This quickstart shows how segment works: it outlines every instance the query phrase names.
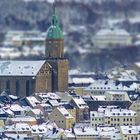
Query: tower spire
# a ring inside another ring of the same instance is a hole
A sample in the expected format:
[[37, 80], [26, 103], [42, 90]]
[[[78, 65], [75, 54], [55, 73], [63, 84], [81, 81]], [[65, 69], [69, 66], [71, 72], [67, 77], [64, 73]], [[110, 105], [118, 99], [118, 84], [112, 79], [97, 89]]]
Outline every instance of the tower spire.
[[53, 10], [52, 21], [52, 25], [56, 26], [58, 21], [57, 22], [56, 10], [55, 6], [55, 2], [54, 0], [53, 6]]
[[53, 5], [53, 14], [54, 16], [56, 11], [55, 10], [55, 0], [54, 0]]

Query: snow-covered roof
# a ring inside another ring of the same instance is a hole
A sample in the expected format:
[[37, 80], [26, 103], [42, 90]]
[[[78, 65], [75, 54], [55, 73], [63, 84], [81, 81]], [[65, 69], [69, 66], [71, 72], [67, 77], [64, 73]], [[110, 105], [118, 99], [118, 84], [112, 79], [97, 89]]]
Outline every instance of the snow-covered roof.
[[102, 90], [103, 91], [117, 91], [115, 90], [119, 91], [122, 91], [123, 90], [123, 86], [122, 83], [116, 84], [116, 81], [110, 80], [95, 80], [97, 81], [93, 81], [95, 82], [93, 83], [84, 89], [87, 91], [97, 91], [95, 90], [100, 91]]
[[123, 135], [140, 135], [140, 126], [120, 126], [121, 131]]
[[42, 98], [42, 100], [52, 99], [55, 100], [56, 98], [56, 100], [61, 98], [55, 93], [49, 92], [47, 93], [36, 93], [36, 95]]
[[31, 110], [34, 114], [39, 115], [43, 113], [40, 109], [33, 109]]
[[45, 62], [46, 61], [14, 61], [10, 60], [8, 61], [0, 61], [0, 76], [33, 76], [37, 75], [37, 74], [41, 68], [42, 66]]
[[92, 98], [95, 100], [101, 101], [105, 101], [106, 100], [106, 96], [104, 95], [92, 95]]
[[76, 105], [80, 108], [88, 108], [87, 104], [85, 102], [82, 98], [83, 97], [78, 96], [76, 97], [74, 97], [72, 98]]
[[107, 91], [106, 93], [110, 94], [114, 95], [112, 94], [117, 95], [124, 95], [128, 92], [120, 91]]
[[140, 62], [136, 62], [135, 65], [138, 67], [140, 67]]
[[40, 124], [42, 125], [32, 125], [31, 130], [33, 135], [34, 134], [36, 133], [37, 134], [43, 134], [47, 133], [48, 128], [47, 127], [45, 124]]
[[98, 110], [99, 111], [91, 112], [93, 114], [94, 112], [97, 117], [99, 114], [101, 114], [107, 117], [114, 116], [130, 116], [130, 117], [138, 115], [135, 113], [137, 112], [127, 109], [116, 108], [118, 107], [116, 106], [107, 106], [106, 108], [102, 107], [99, 107]]
[[50, 100], [49, 103], [54, 107], [59, 106], [59, 102], [56, 100]]
[[78, 84], [83, 83], [87, 84], [85, 83], [93, 83], [94, 81], [94, 79], [92, 78], [80, 78], [76, 77], [78, 78], [72, 78], [73, 83]]
[[102, 36], [111, 35], [124, 36], [129, 36], [130, 35], [126, 30], [122, 29], [102, 29], [98, 31], [96, 35], [97, 36]]
[[13, 132], [13, 131], [17, 132], [22, 131], [20, 132], [27, 131], [31, 131], [31, 130], [30, 126], [26, 123], [16, 123], [12, 125], [7, 127], [6, 132]]
[[100, 137], [104, 138], [108, 138], [112, 140], [116, 140], [121, 139], [121, 135], [118, 129], [114, 127], [100, 127], [102, 126], [98, 127], [97, 128], [98, 133], [99, 131]]
[[28, 96], [30, 97], [26, 97], [27, 101], [29, 102], [32, 107], [35, 107], [36, 105], [42, 103], [33, 96]]
[[29, 116], [26, 116], [22, 117], [10, 118], [13, 122], [36, 122], [36, 119], [33, 117]]
[[24, 110], [20, 105], [16, 104], [12, 104], [10, 107], [11, 110], [14, 111], [24, 111]]
[[57, 107], [57, 108], [63, 115], [64, 116], [67, 118], [73, 118], [71, 114], [63, 107]]
[[74, 128], [74, 132], [76, 136], [81, 136], [82, 135], [83, 136], [87, 136], [85, 137], [90, 136], [99, 136], [98, 132], [92, 127], [86, 127], [82, 126], [84, 127], [76, 127]]
[[[25, 134], [21, 133], [22, 134], [18, 133], [19, 134], [13, 133], [7, 133], [9, 132], [5, 133], [6, 136], [11, 138], [16, 139], [25, 140], [26, 137], [26, 139], [29, 138], [29, 139], [33, 137], [29, 136], [27, 135], [29, 134]], [[7, 139], [3, 139], [1, 140], [5, 140]]]

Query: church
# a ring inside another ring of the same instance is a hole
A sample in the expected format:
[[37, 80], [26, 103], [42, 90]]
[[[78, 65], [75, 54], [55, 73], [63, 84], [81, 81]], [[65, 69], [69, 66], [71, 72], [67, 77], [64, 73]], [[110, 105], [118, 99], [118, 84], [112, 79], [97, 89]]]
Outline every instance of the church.
[[31, 61], [13, 61], [15, 60], [0, 61], [0, 92], [1, 92], [5, 91], [8, 95], [9, 94], [15, 95], [20, 97], [29, 96], [34, 93], [43, 92], [62, 92], [67, 91], [68, 85], [68, 64], [69, 64], [68, 60], [64, 58], [64, 38], [63, 33], [60, 28], [58, 22], [57, 17], [55, 12], [55, 8], [54, 7], [52, 17], [51, 26], [48, 28], [45, 43], [45, 60]]

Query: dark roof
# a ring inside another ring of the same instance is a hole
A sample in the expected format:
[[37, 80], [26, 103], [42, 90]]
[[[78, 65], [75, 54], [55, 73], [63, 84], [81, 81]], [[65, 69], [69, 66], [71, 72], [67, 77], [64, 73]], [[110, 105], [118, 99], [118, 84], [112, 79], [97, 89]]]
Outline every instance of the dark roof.
[[69, 103], [65, 104], [62, 105], [66, 108], [64, 109], [74, 109], [74, 106]]
[[139, 99], [140, 99], [140, 93], [136, 91], [127, 91], [129, 97], [131, 101], [135, 101]]
[[25, 97], [23, 99], [22, 97], [19, 101], [19, 104], [22, 106], [30, 106], [30, 105], [27, 101]]
[[13, 102], [8, 95], [0, 95], [0, 102], [5, 104], [9, 104], [13, 103]]
[[85, 101], [89, 107], [89, 110], [92, 111], [97, 111], [100, 105], [101, 106], [117, 106], [123, 108], [123, 109], [128, 108], [129, 108], [132, 103], [129, 101]]

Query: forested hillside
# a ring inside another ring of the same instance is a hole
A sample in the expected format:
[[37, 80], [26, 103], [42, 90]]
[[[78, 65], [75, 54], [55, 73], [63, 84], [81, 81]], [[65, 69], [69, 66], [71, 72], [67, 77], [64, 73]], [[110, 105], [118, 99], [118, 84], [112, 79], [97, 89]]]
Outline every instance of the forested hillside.
[[[126, 55], [124, 59], [121, 50], [117, 51], [111, 51], [107, 49], [107, 53], [100, 51], [102, 53], [96, 54], [98, 48], [94, 48], [94, 44], [93, 37], [96, 32], [103, 27], [108, 27], [108, 21], [113, 19], [120, 20], [118, 23], [113, 25], [114, 26], [125, 29], [132, 34], [140, 34], [140, 22], [133, 23], [129, 22], [128, 18], [135, 18], [140, 19], [139, 13], [140, 11], [140, 0], [56, 0], [56, 6], [57, 14], [59, 18], [60, 25], [65, 33], [65, 49], [67, 56], [71, 60], [70, 64], [71, 68], [75, 68], [75, 66], [79, 65], [79, 68], [83, 70], [105, 70], [109, 68], [114, 67], [117, 63], [117, 65], [121, 65], [122, 60], [127, 63], [133, 64], [133, 62], [140, 60], [138, 50], [136, 55]], [[50, 20], [52, 12], [52, 5], [49, 1], [35, 0], [26, 2], [23, 0], [0, 0], [0, 31], [3, 32], [10, 30], [31, 30], [35, 29], [37, 30], [46, 31], [50, 24]], [[78, 53], [79, 58], [77, 63], [74, 58]], [[123, 52], [129, 53], [126, 48]], [[93, 57], [93, 60], [89, 59]], [[102, 63], [102, 59], [104, 60]], [[106, 63], [103, 62], [106, 61]]]

